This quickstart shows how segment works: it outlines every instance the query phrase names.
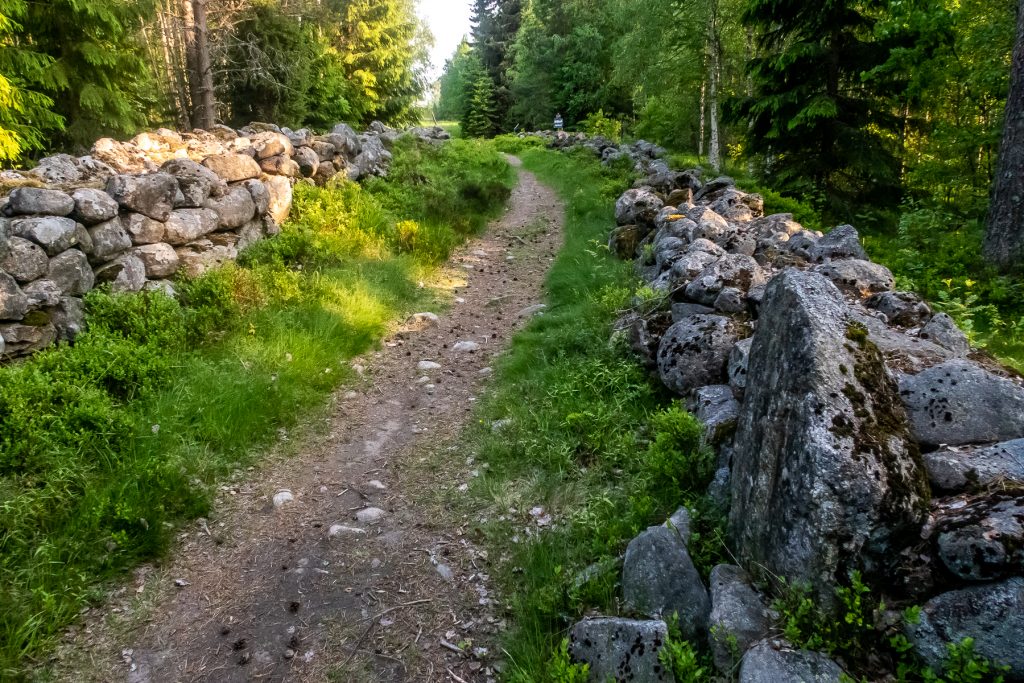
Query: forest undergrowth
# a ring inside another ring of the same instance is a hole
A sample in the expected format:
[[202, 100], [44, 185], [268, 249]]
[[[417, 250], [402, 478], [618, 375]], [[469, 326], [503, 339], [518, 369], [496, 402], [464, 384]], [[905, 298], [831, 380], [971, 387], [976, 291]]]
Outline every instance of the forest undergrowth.
[[299, 183], [291, 216], [279, 237], [253, 245], [235, 263], [179, 285], [176, 300], [159, 293], [116, 296], [100, 289], [87, 296], [87, 330], [71, 345], [61, 345], [0, 369], [0, 680], [21, 679], [83, 608], [102, 598], [110, 580], [167, 549], [181, 523], [207, 513], [217, 483], [256, 464], [261, 451], [321, 413], [330, 393], [353, 376], [348, 360], [376, 345], [391, 325], [415, 310], [437, 304], [440, 292], [422, 285], [458, 244], [482, 229], [504, 204], [514, 184], [514, 173], [489, 142], [457, 141], [437, 147], [404, 139], [397, 144], [391, 176], [359, 185], [343, 180], [322, 188]]

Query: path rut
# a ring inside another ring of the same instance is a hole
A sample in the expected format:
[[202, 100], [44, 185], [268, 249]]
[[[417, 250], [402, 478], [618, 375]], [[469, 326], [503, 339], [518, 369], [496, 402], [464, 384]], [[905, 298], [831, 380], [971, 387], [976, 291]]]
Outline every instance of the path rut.
[[[487, 381], [489, 367], [540, 300], [543, 279], [561, 243], [563, 206], [554, 193], [522, 169], [507, 212], [484, 235], [460, 249], [449, 264], [466, 282], [454, 291], [455, 303], [436, 325], [413, 319], [388, 338], [380, 350], [355, 361], [364, 366], [361, 386], [344, 388], [333, 398], [329, 417], [294, 457], [274, 461], [223, 488], [210, 518], [189, 526], [172, 554], [158, 567], [143, 567], [106, 607], [96, 610], [70, 637], [56, 667], [59, 681], [126, 681], [133, 683], [272, 681], [486, 681], [493, 678], [493, 640], [503, 623], [488, 575], [486, 553], [473, 545], [458, 517], [438, 514], [423, 503], [423, 491], [445, 489], [454, 497], [473, 470], [471, 462], [447, 472], [407, 466], [433, 449], [450, 447], [471, 417], [473, 403]], [[370, 506], [385, 511], [377, 523], [357, 522], [355, 513]], [[273, 495], [286, 489], [294, 499], [275, 508]], [[424, 373], [416, 367], [423, 360], [438, 362], [441, 369]], [[476, 342], [477, 351], [455, 351], [456, 342]], [[491, 652], [473, 651], [483, 643]]]

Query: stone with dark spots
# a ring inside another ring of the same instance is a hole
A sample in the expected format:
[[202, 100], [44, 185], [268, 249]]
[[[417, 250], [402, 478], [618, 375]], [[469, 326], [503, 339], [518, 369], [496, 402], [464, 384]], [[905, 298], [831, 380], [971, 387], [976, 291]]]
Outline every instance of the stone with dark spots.
[[[172, 245], [185, 245], [206, 235], [217, 229], [219, 224], [219, 216], [214, 210], [207, 208], [201, 209], [181, 209], [173, 211], [165, 225], [163, 241]], [[248, 192], [241, 188], [240, 189], [248, 196]]]
[[732, 388], [728, 385], [712, 385], [696, 389], [689, 404], [689, 409], [704, 427], [703, 439], [706, 444], [713, 446], [717, 446], [730, 439], [734, 433], [739, 412], [740, 406], [734, 395]]
[[917, 537], [926, 515], [929, 491], [923, 464], [899, 401], [896, 384], [865, 329], [850, 322], [842, 294], [828, 279], [812, 272], [788, 269], [769, 283], [750, 350], [744, 405], [741, 409], [733, 452], [732, 495], [729, 528], [734, 550], [746, 566], [759, 566], [790, 581], [806, 583], [825, 611], [835, 608], [834, 585], [852, 570], [862, 570], [870, 581], [886, 581], [893, 571], [893, 556]]
[[912, 327], [919, 326], [931, 316], [931, 311], [927, 304], [916, 293], [899, 291], [885, 291], [873, 295], [864, 302], [867, 307], [884, 314], [889, 324], [901, 327]]
[[966, 356], [971, 350], [970, 343], [966, 335], [956, 324], [950, 316], [944, 313], [937, 313], [921, 328], [919, 336], [949, 350], [957, 356]]
[[1024, 485], [1024, 439], [1018, 439], [976, 449], [952, 448], [942, 449], [925, 454], [924, 458], [931, 484], [935, 489], [952, 492], [960, 492], [988, 487], [994, 484], [1009, 483]]
[[906, 625], [905, 632], [914, 646], [914, 650], [933, 670], [941, 670], [948, 655], [948, 644], [959, 644], [968, 637], [974, 640], [974, 652], [996, 664], [1010, 667], [1005, 679], [1012, 681], [1024, 681], [1024, 650], [1020, 647], [1024, 639], [1024, 577], [1014, 577], [1000, 582], [951, 591], [934, 597], [922, 607], [918, 623]]
[[659, 655], [668, 638], [668, 627], [664, 621], [639, 621], [613, 617], [590, 618], [579, 622], [571, 629], [569, 652], [574, 662], [589, 664], [591, 681], [623, 683], [671, 683], [675, 676], [660, 663]]
[[31, 241], [20, 237], [11, 237], [8, 244], [8, 252], [4, 259], [0, 260], [0, 270], [4, 271], [21, 283], [27, 283], [45, 276], [47, 272], [49, 259], [44, 249]]
[[935, 540], [938, 556], [947, 570], [960, 579], [975, 582], [995, 580], [1019, 573], [1024, 566], [1024, 487], [1014, 491], [1000, 491], [937, 501], [932, 514], [931, 535]]
[[688, 299], [706, 305], [712, 306], [722, 291], [727, 288], [734, 288], [743, 292], [766, 282], [766, 274], [752, 257], [741, 254], [727, 254], [705, 268], [686, 288], [685, 292]]
[[728, 360], [727, 371], [729, 385], [738, 398], [742, 399], [745, 393], [747, 382], [746, 376], [748, 371], [750, 350], [753, 342], [753, 338], [748, 338], [737, 343], [730, 353]]
[[955, 359], [925, 370], [915, 375], [903, 375], [900, 379], [900, 393], [912, 422], [914, 434], [923, 446], [934, 448], [944, 444], [954, 446], [1000, 442], [1024, 438], [1024, 389], [1019, 382], [995, 374], [967, 360]]
[[56, 331], [58, 339], [65, 340], [72, 340], [84, 329], [85, 307], [82, 298], [64, 296], [55, 307], [49, 309], [50, 320]]
[[868, 260], [868, 256], [860, 242], [858, 232], [852, 225], [843, 225], [835, 228], [823, 237], [815, 241], [807, 250], [807, 254], [810, 260], [817, 263], [822, 263], [829, 260], [847, 259]]
[[634, 225], [625, 225], [615, 228], [611, 233], [609, 239], [609, 248], [611, 252], [619, 258], [625, 260], [630, 260], [635, 258], [640, 242], [643, 236], [640, 226]]
[[652, 227], [658, 214], [664, 206], [664, 202], [651, 191], [640, 189], [629, 189], [617, 200], [615, 210], [617, 225], [641, 225]]
[[850, 259], [842, 259], [829, 262], [815, 267], [815, 271], [829, 278], [843, 291], [862, 298], [867, 297], [873, 294], [891, 290], [895, 284], [895, 280], [891, 272], [883, 266], [866, 260]]
[[[239, 185], [231, 188], [225, 196], [207, 201], [205, 208], [214, 211], [217, 216], [217, 227], [221, 230], [229, 230], [239, 228], [252, 220], [257, 211], [257, 207], [250, 189], [244, 185]], [[269, 206], [269, 193], [264, 192], [265, 205]], [[266, 192], [266, 185], [260, 184]]]
[[696, 315], [682, 320], [674, 324], [667, 330], [660, 343], [657, 358], [659, 375], [666, 386], [679, 395], [687, 395], [696, 388], [715, 384], [722, 384], [725, 378], [727, 358], [734, 345], [749, 333], [745, 326], [726, 317], [715, 315]]

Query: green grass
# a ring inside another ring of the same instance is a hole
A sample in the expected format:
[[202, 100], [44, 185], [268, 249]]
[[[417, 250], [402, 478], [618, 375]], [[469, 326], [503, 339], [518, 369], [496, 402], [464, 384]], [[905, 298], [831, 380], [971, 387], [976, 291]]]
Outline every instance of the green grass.
[[0, 367], [0, 680], [26, 678], [64, 627], [75, 619], [82, 607], [100, 598], [106, 581], [166, 549], [181, 522], [207, 513], [215, 486], [226, 475], [252, 464], [283, 433], [317, 415], [328, 394], [349, 377], [348, 359], [373, 347], [393, 321], [431, 303], [436, 295], [419, 285], [456, 244], [481, 228], [502, 206], [514, 181], [514, 173], [490, 145], [459, 141], [437, 148], [404, 141], [397, 145], [393, 177], [360, 186], [345, 181], [324, 189], [298, 185], [292, 218], [279, 238], [258, 243], [235, 264], [181, 285], [179, 301], [157, 294], [113, 296], [98, 290], [87, 297], [88, 330], [72, 344], [52, 348], [22, 363]]
[[[502, 646], [508, 658], [509, 681], [547, 681], [555, 669], [550, 664], [568, 628], [589, 608], [615, 612], [618, 559], [628, 541], [646, 526], [661, 522], [685, 500], [697, 509], [695, 553], [707, 572], [717, 551], [718, 518], [695, 492], [705, 490], [711, 471], [711, 454], [698, 446], [700, 428], [630, 356], [623, 344], [610, 342], [611, 323], [637, 286], [629, 265], [612, 258], [605, 245], [613, 220], [614, 201], [634, 179], [623, 172], [605, 168], [587, 153], [565, 154], [530, 148], [521, 154], [526, 167], [556, 189], [567, 202], [566, 243], [555, 262], [546, 283], [548, 309], [515, 338], [511, 348], [497, 368], [494, 386], [478, 413], [479, 422], [467, 436], [467, 449], [479, 454], [483, 473], [472, 488], [469, 505], [476, 515], [485, 507], [490, 520], [481, 526], [493, 558], [500, 558], [497, 571], [514, 623]], [[554, 518], [554, 527], [529, 535], [524, 529], [538, 530], [528, 511], [539, 505]], [[490, 427], [496, 420], [509, 420], [497, 433]]]

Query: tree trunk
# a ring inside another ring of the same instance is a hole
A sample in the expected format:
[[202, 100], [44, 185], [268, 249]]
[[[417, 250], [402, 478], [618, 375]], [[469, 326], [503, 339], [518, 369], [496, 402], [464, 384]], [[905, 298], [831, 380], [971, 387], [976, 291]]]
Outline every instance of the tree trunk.
[[715, 173], [720, 173], [722, 164], [720, 142], [719, 119], [719, 102], [718, 95], [721, 57], [718, 33], [717, 10], [717, 2], [712, 3], [708, 32], [709, 58], [709, 123], [710, 129], [709, 164]]
[[1024, 0], [1020, 1], [1018, 9], [1017, 34], [1013, 57], [1010, 88], [1006, 108], [1006, 118], [987, 224], [984, 252], [987, 258], [1000, 268], [1006, 270], [1024, 268]]
[[699, 138], [698, 143], [698, 159], [702, 160], [704, 157], [704, 150], [706, 135], [706, 94], [707, 86], [706, 81], [701, 83], [700, 100]]
[[195, 127], [205, 129], [212, 128], [216, 119], [213, 79], [211, 66], [209, 38], [206, 13], [207, 0], [191, 0], [194, 25], [193, 44], [194, 42], [193, 103], [194, 108], [193, 121]]

